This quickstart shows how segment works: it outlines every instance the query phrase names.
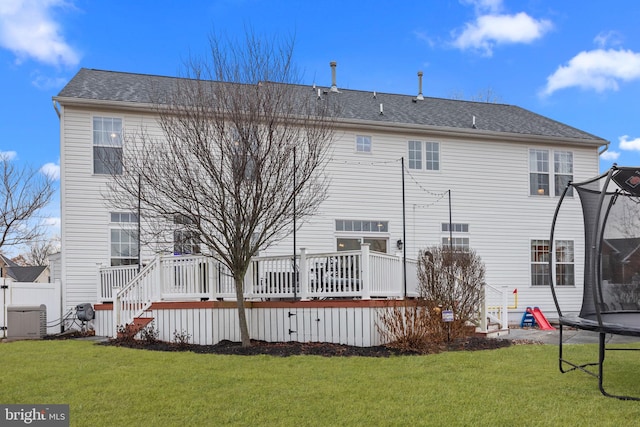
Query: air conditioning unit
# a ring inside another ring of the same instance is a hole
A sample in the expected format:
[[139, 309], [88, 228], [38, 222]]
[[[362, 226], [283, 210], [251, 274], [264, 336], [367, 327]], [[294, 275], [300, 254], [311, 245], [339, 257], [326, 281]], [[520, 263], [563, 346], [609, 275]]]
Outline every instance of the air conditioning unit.
[[9, 305], [7, 308], [7, 338], [11, 340], [28, 339], [41, 339], [47, 334], [46, 305], [42, 304], [39, 306], [19, 306]]

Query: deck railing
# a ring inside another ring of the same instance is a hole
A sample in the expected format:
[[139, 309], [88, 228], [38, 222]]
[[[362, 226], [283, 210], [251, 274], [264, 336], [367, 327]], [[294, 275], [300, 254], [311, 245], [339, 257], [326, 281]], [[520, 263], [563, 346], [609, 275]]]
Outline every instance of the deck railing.
[[[245, 275], [244, 292], [246, 299], [292, 298], [296, 297], [301, 299], [350, 297], [367, 299], [373, 297], [383, 297], [400, 298], [404, 296], [403, 265], [402, 258], [370, 251], [366, 243], [360, 250], [328, 253], [308, 254], [302, 248], [294, 263], [293, 256], [256, 257]], [[235, 288], [233, 276], [227, 267], [214, 258], [201, 256], [170, 256], [156, 258], [152, 277], [143, 269], [145, 280], [155, 280], [156, 292], [161, 300], [196, 299], [235, 299]], [[113, 289], [123, 288], [134, 281], [141, 282], [136, 276], [137, 266], [99, 268], [98, 297], [100, 302], [113, 301], [115, 297]], [[407, 296], [417, 296], [416, 261], [407, 259]]]
[[488, 330], [488, 323], [495, 323], [499, 324], [500, 329], [507, 329], [509, 325], [508, 314], [508, 298], [509, 294], [507, 286], [497, 287], [485, 284], [484, 289], [484, 298], [481, 310], [481, 324], [480, 326], [482, 330]]
[[112, 288], [114, 316], [113, 314], [114, 329], [115, 334], [119, 326], [130, 323], [134, 318], [138, 317], [156, 301], [160, 300], [160, 289], [158, 284], [162, 282], [160, 275], [160, 258], [157, 258], [146, 266], [130, 281], [121, 289], [117, 288]]

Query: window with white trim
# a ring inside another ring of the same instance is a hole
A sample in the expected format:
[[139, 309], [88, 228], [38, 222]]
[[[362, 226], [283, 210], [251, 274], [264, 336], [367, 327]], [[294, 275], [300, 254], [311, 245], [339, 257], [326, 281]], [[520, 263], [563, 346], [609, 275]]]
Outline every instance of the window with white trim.
[[130, 265], [134, 265], [138, 263], [139, 242], [138, 235], [138, 218], [136, 214], [132, 213], [121, 213], [115, 212], [110, 214], [110, 260], [111, 266]]
[[[552, 194], [556, 196], [560, 196], [569, 182], [573, 180], [573, 153], [569, 151], [557, 151], [542, 149], [529, 149], [530, 195], [548, 196]], [[573, 196], [572, 188], [568, 188], [567, 196]], [[553, 167], [550, 167], [551, 159], [553, 159]]]
[[174, 231], [174, 255], [184, 255], [197, 254], [201, 253], [200, 246], [200, 236], [198, 232], [192, 229], [193, 222], [191, 219], [181, 215], [176, 215], [174, 218], [174, 223], [177, 227]]
[[425, 144], [425, 151], [426, 159], [425, 166], [426, 170], [440, 170], [439, 164], [440, 165], [439, 142], [434, 142], [426, 141]]
[[440, 142], [410, 140], [407, 145], [408, 155], [408, 165], [409, 169], [420, 170], [428, 170], [435, 171], [440, 170]]
[[409, 169], [422, 170], [422, 141], [408, 141], [408, 165]]
[[470, 248], [469, 241], [469, 237], [442, 237], [442, 246], [446, 248], [450, 247], [454, 250], [459, 251], [468, 251]]
[[94, 174], [104, 174], [108, 175], [115, 174], [122, 174], [122, 119], [118, 118], [94, 116], [93, 119], [93, 170]]
[[[571, 240], [555, 240], [555, 248], [553, 256], [553, 266], [556, 286], [575, 286], [575, 271], [574, 242]], [[549, 259], [550, 255], [549, 248], [549, 240], [544, 240], [531, 240], [531, 244], [530, 248], [531, 254], [531, 286], [549, 286]]]
[[372, 150], [372, 141], [371, 136], [361, 135], [357, 135], [356, 138], [356, 152], [363, 153], [370, 153]]
[[356, 250], [360, 250], [362, 243], [369, 243], [371, 251], [387, 253], [389, 247], [388, 242], [388, 237], [389, 225], [388, 221], [374, 220], [347, 220], [339, 219], [335, 221], [335, 229], [338, 235], [336, 240], [337, 251]]
[[470, 247], [470, 239], [466, 235], [469, 231], [469, 223], [443, 223], [441, 225], [441, 231], [448, 234], [442, 237], [442, 243], [443, 247], [452, 248], [455, 250], [469, 251]]
[[[573, 181], [573, 153], [566, 151], [554, 151], [554, 174], [555, 195], [560, 196], [569, 182]], [[573, 195], [573, 188], [569, 187], [567, 193], [568, 197]]]
[[530, 184], [530, 195], [549, 195], [549, 150], [530, 149], [529, 154]]

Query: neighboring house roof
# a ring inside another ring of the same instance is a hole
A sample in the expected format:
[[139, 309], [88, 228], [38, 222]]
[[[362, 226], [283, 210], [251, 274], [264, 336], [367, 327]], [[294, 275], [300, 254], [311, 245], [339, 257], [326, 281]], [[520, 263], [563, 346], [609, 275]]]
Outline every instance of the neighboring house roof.
[[605, 239], [605, 243], [609, 245], [615, 252], [619, 254], [619, 259], [623, 262], [627, 261], [629, 257], [635, 253], [640, 247], [640, 238], [619, 238], [617, 239]]
[[[496, 103], [478, 102], [426, 97], [422, 100], [417, 100], [415, 96], [342, 89], [337, 94], [326, 88], [321, 90], [322, 96], [339, 96], [341, 109], [340, 120], [374, 123], [381, 125], [413, 125], [434, 130], [452, 130], [469, 132], [480, 137], [485, 133], [493, 135], [502, 133], [514, 135], [533, 136], [563, 140], [569, 142], [598, 145], [609, 144], [604, 139], [516, 106]], [[179, 78], [98, 70], [82, 68], [54, 99], [62, 103], [72, 100], [99, 101], [114, 103], [152, 104], [152, 93], [169, 93]], [[317, 97], [317, 88], [312, 86], [292, 85], [302, 96]], [[380, 103], [383, 107], [383, 114], [380, 114]]]
[[8, 267], [7, 271], [9, 275], [17, 282], [34, 282], [47, 268], [47, 266], [15, 266], [11, 267]]

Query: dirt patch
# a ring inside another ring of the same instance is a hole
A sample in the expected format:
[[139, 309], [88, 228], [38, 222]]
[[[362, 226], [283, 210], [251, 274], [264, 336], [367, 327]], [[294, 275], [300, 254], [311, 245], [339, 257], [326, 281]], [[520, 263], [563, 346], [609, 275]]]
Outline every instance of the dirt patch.
[[111, 345], [131, 348], [161, 351], [189, 351], [206, 354], [243, 355], [247, 356], [256, 355], [268, 355], [284, 357], [296, 355], [315, 355], [328, 357], [345, 356], [378, 357], [387, 357], [395, 355], [410, 355], [439, 353], [445, 351], [468, 351], [496, 349], [513, 345], [510, 340], [476, 337], [468, 337], [450, 342], [430, 346], [422, 352], [404, 351], [386, 346], [361, 347], [329, 343], [272, 342], [252, 340], [250, 347], [242, 347], [240, 343], [224, 340], [214, 345], [175, 344], [161, 341], [151, 342], [138, 340], [132, 341], [126, 341], [110, 340], [100, 344], [105, 345]]

